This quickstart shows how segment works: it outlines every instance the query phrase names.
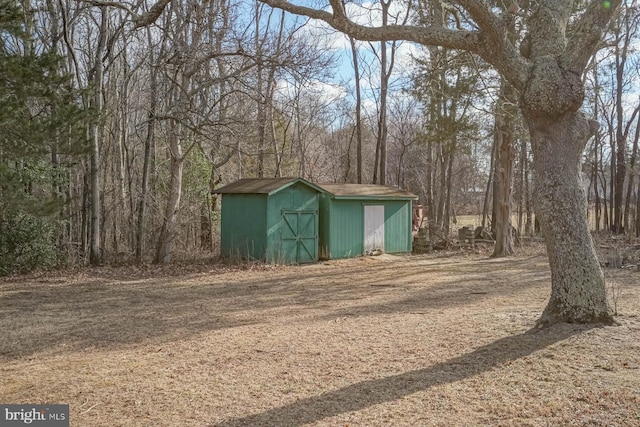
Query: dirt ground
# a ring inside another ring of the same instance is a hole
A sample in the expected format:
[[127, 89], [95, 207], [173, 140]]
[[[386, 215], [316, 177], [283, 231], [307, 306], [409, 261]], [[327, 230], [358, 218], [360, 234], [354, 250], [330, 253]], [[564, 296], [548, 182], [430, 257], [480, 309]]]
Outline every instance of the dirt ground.
[[69, 403], [72, 426], [209, 426], [213, 427], [290, 426], [640, 426], [640, 273], [632, 269], [606, 270], [607, 284], [618, 312], [619, 326], [595, 327], [565, 324], [542, 330], [531, 330], [545, 305], [550, 289], [550, 277], [542, 249], [507, 259], [489, 259], [486, 253], [439, 254], [397, 257], [388, 255], [322, 263], [298, 267], [186, 265], [161, 268], [109, 267], [34, 274], [0, 280], [0, 403]]

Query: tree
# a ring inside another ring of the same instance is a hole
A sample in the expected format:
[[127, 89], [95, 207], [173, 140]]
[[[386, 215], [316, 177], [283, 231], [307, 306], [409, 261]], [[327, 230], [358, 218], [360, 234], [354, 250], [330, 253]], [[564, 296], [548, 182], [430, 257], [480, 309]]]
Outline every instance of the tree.
[[470, 141], [477, 140], [478, 129], [476, 123], [472, 118], [471, 112], [474, 103], [482, 103], [482, 97], [486, 95], [479, 84], [482, 71], [478, 66], [478, 62], [468, 53], [430, 46], [427, 59], [418, 58], [420, 76], [413, 81], [413, 95], [420, 100], [426, 110], [425, 131], [424, 135], [427, 160], [426, 164], [425, 183], [428, 189], [425, 196], [426, 214], [431, 228], [447, 236], [450, 230], [450, 218], [455, 216], [452, 201], [454, 170], [454, 165]]
[[91, 164], [90, 168], [91, 182], [91, 205], [90, 262], [93, 266], [101, 264], [102, 260], [101, 227], [101, 191], [100, 168], [101, 124], [100, 117], [103, 107], [103, 98], [104, 58], [106, 50], [107, 36], [109, 24], [109, 12], [107, 7], [100, 7], [101, 21], [95, 55], [95, 60], [92, 75], [92, 81], [94, 93], [91, 101], [91, 106], [95, 112], [95, 117], [91, 124], [90, 130], [91, 140]]
[[[165, 38], [163, 42], [167, 44], [167, 50], [171, 56], [167, 61], [172, 67], [168, 67], [166, 77], [168, 81], [166, 97], [170, 102], [165, 113], [168, 125], [168, 149], [170, 169], [170, 180], [162, 225], [154, 259], [154, 263], [165, 263], [170, 261], [173, 254], [174, 240], [176, 239], [180, 208], [183, 190], [183, 180], [185, 160], [191, 150], [195, 147], [194, 138], [190, 131], [197, 130], [199, 123], [199, 115], [193, 113], [194, 94], [203, 89], [196, 78], [202, 64], [209, 62], [213, 57], [221, 53], [208, 51], [207, 47], [215, 46], [215, 42], [207, 38], [207, 18], [214, 19], [193, 1], [188, 1], [183, 4], [175, 3], [170, 6], [170, 15], [165, 23]], [[202, 86], [209, 84], [202, 82]]]
[[[146, 131], [144, 142], [144, 148], [140, 197], [138, 203], [138, 213], [135, 231], [135, 258], [138, 263], [142, 262], [144, 250], [145, 222], [148, 203], [147, 196], [149, 188], [152, 148], [154, 143], [156, 128], [158, 80], [158, 66], [156, 56], [153, 49], [149, 49], [149, 60], [150, 64], [149, 71], [149, 99], [147, 116]], [[152, 46], [152, 38], [150, 29], [147, 26], [146, 31], [148, 46]]]
[[409, 154], [411, 149], [415, 144], [419, 134], [420, 116], [416, 99], [412, 97], [398, 97], [389, 107], [389, 116], [390, 120], [389, 133], [390, 150], [389, 155], [391, 176], [392, 180], [391, 184], [403, 188], [407, 188], [406, 184], [407, 166]]
[[[347, 16], [344, 5], [338, 0], [330, 0], [331, 10], [327, 11], [293, 4], [285, 0], [261, 0], [273, 7], [324, 21], [336, 29], [361, 40], [376, 41], [408, 40], [425, 45], [435, 45], [468, 51], [478, 55], [497, 70], [518, 94], [520, 109], [529, 130], [533, 157], [536, 213], [546, 242], [552, 277], [551, 297], [538, 323], [542, 326], [562, 321], [586, 323], [613, 322], [612, 312], [607, 301], [603, 274], [600, 268], [587, 223], [586, 197], [580, 174], [581, 156], [587, 142], [598, 128], [581, 110], [585, 93], [583, 75], [591, 57], [598, 48], [605, 32], [621, 4], [621, 0], [603, 1], [597, 0], [583, 1], [541, 0], [537, 2], [515, 1], [502, 13], [496, 12], [483, 0], [454, 0], [449, 4], [459, 11], [459, 19], [449, 25], [435, 21], [429, 26], [395, 25], [374, 27], [357, 24]], [[523, 35], [514, 40], [507, 36], [510, 25], [514, 20], [524, 27]]]
[[633, 151], [633, 128], [635, 119], [640, 112], [640, 106], [634, 99], [634, 88], [639, 76], [639, 53], [636, 47], [639, 35], [640, 10], [634, 0], [622, 5], [619, 14], [611, 24], [611, 29], [602, 44], [606, 47], [593, 58], [587, 78], [588, 104], [595, 119], [601, 124], [601, 128], [589, 149], [585, 167], [590, 176], [590, 195], [594, 201], [595, 229], [600, 230], [602, 221], [605, 228], [615, 234], [630, 233], [634, 225], [630, 222], [630, 214], [635, 209], [632, 205], [636, 161]]
[[56, 52], [38, 44], [34, 37], [33, 13], [26, 5], [15, 2], [0, 0], [0, 100], [0, 275], [56, 264], [58, 260], [55, 231], [62, 202], [59, 190], [65, 178], [64, 164], [58, 161], [64, 156], [70, 158], [82, 153], [85, 141], [84, 112], [75, 105], [74, 98], [78, 95], [71, 86], [69, 76], [60, 72], [61, 59]]
[[362, 98], [360, 80], [359, 59], [356, 41], [353, 37], [349, 36], [350, 45], [353, 63], [354, 75], [354, 81], [356, 102], [355, 105], [355, 126], [356, 148], [356, 155], [357, 183], [362, 184], [362, 112]]
[[513, 109], [514, 101], [511, 87], [503, 81], [501, 85], [501, 90], [496, 104], [494, 137], [495, 151], [494, 180], [492, 227], [495, 237], [495, 245], [492, 257], [502, 257], [514, 255], [511, 215], [512, 189], [515, 153], [515, 115]]
[[[393, 41], [389, 47], [385, 40], [381, 40], [378, 53], [372, 45], [373, 51], [380, 63], [380, 86], [377, 124], [376, 147], [372, 183], [386, 185], [388, 180], [387, 171], [388, 118], [388, 111], [387, 110], [389, 86], [395, 63], [396, 55], [398, 47], [397, 41]], [[380, 0], [382, 26], [388, 25], [389, 18], [393, 16], [390, 10], [391, 4], [391, 0], [386, 1]], [[409, 17], [409, 13], [405, 13], [402, 23], [406, 23]], [[396, 23], [400, 20], [396, 19]]]
[[[611, 145], [612, 149], [612, 155], [615, 155], [615, 162], [612, 157], [612, 216], [611, 231], [616, 234], [622, 234], [628, 226], [628, 205], [629, 192], [625, 201], [625, 182], [627, 178], [627, 143], [630, 127], [640, 110], [640, 105], [635, 109], [625, 125], [625, 119], [623, 95], [632, 83], [627, 75], [627, 71], [630, 46], [634, 36], [637, 31], [638, 15], [634, 17], [633, 8], [624, 7], [618, 22], [613, 25], [614, 41], [614, 65], [615, 107], [615, 135]], [[623, 205], [626, 210], [623, 212]]]

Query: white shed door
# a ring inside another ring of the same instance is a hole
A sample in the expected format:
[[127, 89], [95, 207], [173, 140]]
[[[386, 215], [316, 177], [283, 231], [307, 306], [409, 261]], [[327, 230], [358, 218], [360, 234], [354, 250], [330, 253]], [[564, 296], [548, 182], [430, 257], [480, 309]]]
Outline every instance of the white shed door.
[[384, 205], [364, 205], [364, 234], [365, 238], [364, 245], [365, 253], [375, 250], [379, 250], [384, 251]]

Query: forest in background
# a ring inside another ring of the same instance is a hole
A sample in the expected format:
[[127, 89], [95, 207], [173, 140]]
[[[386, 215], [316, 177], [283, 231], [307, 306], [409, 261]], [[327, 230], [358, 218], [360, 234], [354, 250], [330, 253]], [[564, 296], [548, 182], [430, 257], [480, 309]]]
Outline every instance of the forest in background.
[[[507, 202], [515, 216], [513, 226], [522, 234], [534, 233], [531, 199], [531, 156], [525, 131], [511, 89], [476, 56], [439, 47], [412, 48], [410, 59], [398, 43], [365, 43], [346, 38], [345, 48], [334, 46], [335, 38], [303, 20], [256, 2], [229, 0], [183, 0], [170, 2], [154, 23], [142, 26], [140, 17], [154, 9], [155, 1], [117, 2], [69, 0], [0, 1], [0, 275], [63, 263], [99, 263], [120, 260], [168, 262], [178, 254], [217, 253], [219, 217], [215, 188], [243, 177], [299, 176], [314, 182], [357, 182], [396, 185], [416, 193], [427, 211], [428, 221], [444, 235], [454, 230], [456, 215], [479, 215], [490, 226], [500, 204]], [[628, 1], [611, 27], [606, 42], [589, 67], [585, 108], [601, 125], [583, 155], [583, 175], [594, 231], [640, 235], [638, 144], [640, 133], [640, 71], [638, 33], [640, 10], [636, 1]], [[382, 25], [430, 19], [395, 3], [382, 1], [351, 6]], [[455, 12], [448, 19], [462, 19]]]

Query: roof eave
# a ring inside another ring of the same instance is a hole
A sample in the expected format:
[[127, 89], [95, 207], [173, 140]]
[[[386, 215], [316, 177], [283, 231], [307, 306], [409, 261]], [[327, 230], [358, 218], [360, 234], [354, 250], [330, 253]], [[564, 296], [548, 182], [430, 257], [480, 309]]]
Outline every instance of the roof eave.
[[365, 201], [370, 200], [368, 201], [385, 200], [418, 200], [418, 196], [357, 196], [339, 195], [335, 195], [332, 193], [326, 192], [331, 195], [333, 199], [338, 200], [361, 200]]
[[326, 193], [326, 190], [325, 190], [306, 180], [302, 178], [296, 178], [285, 184], [267, 193], [266, 193], [269, 197], [270, 196], [291, 186], [295, 184], [300, 182], [313, 189], [319, 192], [320, 193]]

